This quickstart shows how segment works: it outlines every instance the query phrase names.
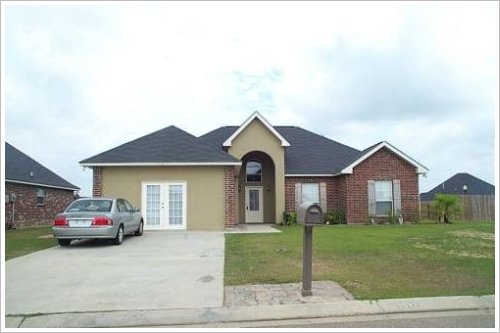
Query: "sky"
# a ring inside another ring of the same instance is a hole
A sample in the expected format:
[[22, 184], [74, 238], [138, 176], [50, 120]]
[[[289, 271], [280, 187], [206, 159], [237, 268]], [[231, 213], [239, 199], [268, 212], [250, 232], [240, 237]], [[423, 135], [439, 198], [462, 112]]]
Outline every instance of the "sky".
[[498, 150], [499, 2], [481, 2], [224, 2], [124, 2], [13, 3], [2, 0], [2, 139], [82, 189], [80, 195], [91, 195], [92, 171], [81, 167], [79, 161], [173, 124], [197, 136], [226, 125], [240, 125], [257, 109], [272, 125], [296, 125], [360, 150], [386, 140], [431, 170], [420, 181], [420, 192], [426, 192], [458, 172], [467, 172], [493, 184], [498, 173]]

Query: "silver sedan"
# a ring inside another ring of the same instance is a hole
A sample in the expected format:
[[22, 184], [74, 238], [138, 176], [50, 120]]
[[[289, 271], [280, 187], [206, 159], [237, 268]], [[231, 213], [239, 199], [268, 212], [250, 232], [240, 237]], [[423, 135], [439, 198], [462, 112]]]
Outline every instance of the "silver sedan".
[[132, 234], [142, 237], [144, 224], [142, 216], [138, 209], [132, 206], [127, 200], [119, 198], [83, 198], [74, 201], [66, 208], [64, 212], [56, 216], [53, 225], [53, 235], [61, 246], [68, 246], [75, 239], [98, 238], [111, 239], [115, 245], [120, 245], [123, 241], [125, 235]]

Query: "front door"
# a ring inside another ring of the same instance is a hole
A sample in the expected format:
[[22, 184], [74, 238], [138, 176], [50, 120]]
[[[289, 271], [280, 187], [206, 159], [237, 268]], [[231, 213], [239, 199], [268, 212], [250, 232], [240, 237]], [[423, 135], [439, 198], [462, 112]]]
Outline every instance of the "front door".
[[263, 223], [263, 192], [261, 186], [247, 186], [245, 193], [246, 215], [246, 223]]
[[168, 182], [164, 183], [142, 183], [142, 198], [143, 216], [145, 224], [143, 228], [147, 230], [170, 229], [186, 229], [186, 184], [182, 182]]

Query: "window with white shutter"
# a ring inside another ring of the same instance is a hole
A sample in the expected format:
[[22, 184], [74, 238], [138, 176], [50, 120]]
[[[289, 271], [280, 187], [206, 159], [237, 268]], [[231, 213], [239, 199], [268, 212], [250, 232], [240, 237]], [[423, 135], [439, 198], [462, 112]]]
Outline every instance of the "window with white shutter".
[[295, 183], [295, 210], [297, 211], [299, 205], [305, 202], [311, 202], [319, 204], [323, 211], [323, 212], [327, 212], [327, 186], [325, 182], [318, 183]]
[[370, 216], [387, 216], [391, 214], [401, 215], [401, 197], [400, 180], [388, 180], [378, 181], [370, 180], [368, 183], [368, 208]]

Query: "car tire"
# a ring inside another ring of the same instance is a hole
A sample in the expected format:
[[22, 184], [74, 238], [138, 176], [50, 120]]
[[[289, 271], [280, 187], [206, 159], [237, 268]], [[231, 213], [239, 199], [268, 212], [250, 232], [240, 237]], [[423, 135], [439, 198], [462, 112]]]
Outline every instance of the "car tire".
[[58, 239], [58, 242], [60, 246], [69, 246], [71, 242], [71, 239]]
[[141, 220], [137, 230], [135, 231], [134, 235], [137, 236], [142, 236], [143, 234], [143, 230], [144, 224], [142, 220]]
[[113, 244], [116, 245], [121, 245], [123, 241], [124, 237], [124, 229], [122, 225], [121, 224], [118, 230], [117, 234], [113, 240]]

